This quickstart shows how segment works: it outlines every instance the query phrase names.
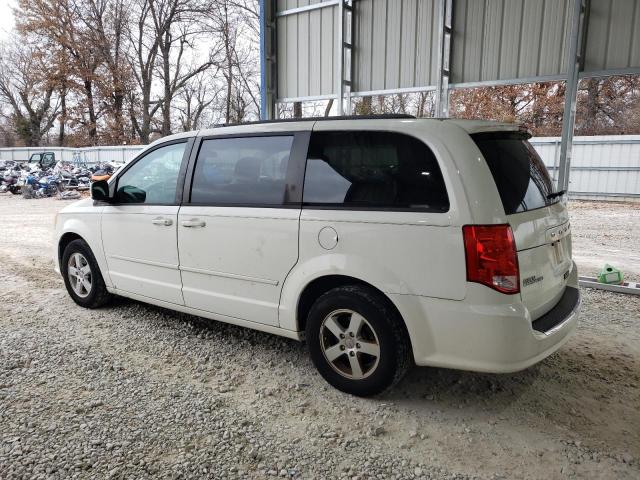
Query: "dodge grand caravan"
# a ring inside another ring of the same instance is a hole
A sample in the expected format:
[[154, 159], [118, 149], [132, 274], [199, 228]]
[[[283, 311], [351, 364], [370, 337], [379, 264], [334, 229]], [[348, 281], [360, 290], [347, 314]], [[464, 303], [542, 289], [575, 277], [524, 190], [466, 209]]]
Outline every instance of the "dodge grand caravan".
[[575, 328], [580, 300], [576, 266], [571, 257], [571, 230], [563, 192], [554, 192], [549, 174], [528, 140], [527, 132], [514, 125], [480, 121], [422, 119], [395, 117], [266, 122], [176, 134], [154, 142], [109, 180], [93, 183], [92, 197], [62, 209], [56, 221], [55, 261], [72, 299], [82, 307], [95, 308], [120, 295], [175, 310], [306, 341], [312, 359], [320, 374], [337, 389], [357, 395], [372, 395], [391, 387], [412, 364], [491, 372], [516, 372], [544, 359], [563, 344]]

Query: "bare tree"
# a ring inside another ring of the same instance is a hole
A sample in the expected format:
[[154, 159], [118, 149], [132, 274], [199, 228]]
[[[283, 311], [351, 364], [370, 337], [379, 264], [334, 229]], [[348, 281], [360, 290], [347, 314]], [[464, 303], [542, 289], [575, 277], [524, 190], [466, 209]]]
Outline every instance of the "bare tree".
[[[159, 49], [159, 41], [151, 21], [151, 0], [138, 0], [134, 5], [135, 13], [135, 21], [130, 27], [129, 36], [132, 46], [133, 53], [129, 56], [129, 61], [132, 68], [132, 73], [138, 86], [140, 98], [138, 99], [133, 92], [129, 95], [130, 113], [133, 127], [143, 144], [149, 143], [152, 127], [153, 118], [162, 105], [161, 100], [152, 101], [152, 89], [153, 89]], [[139, 117], [136, 110], [140, 111]]]
[[182, 131], [196, 130], [202, 127], [203, 117], [211, 105], [218, 100], [222, 89], [217, 87], [211, 82], [207, 82], [208, 77], [203, 74], [201, 74], [188, 81], [177, 97], [178, 101], [175, 108], [178, 113], [179, 120]]
[[[192, 127], [202, 122], [223, 118], [225, 122], [240, 122], [260, 114], [258, 44], [259, 18], [257, 0], [19, 0], [16, 17], [21, 32], [37, 39], [47, 51], [56, 53], [47, 69], [58, 84], [53, 95], [60, 99], [58, 142], [78, 144], [117, 143], [138, 139], [142, 143], [148, 143], [153, 133], [168, 135], [176, 124], [179, 128]], [[216, 92], [213, 101], [210, 93], [198, 89], [205, 84]]]
[[15, 39], [12, 43], [2, 49], [0, 60], [0, 97], [10, 105], [10, 115], [17, 134], [26, 146], [38, 146], [46, 133], [52, 128], [58, 113], [58, 106], [54, 100], [54, 93], [56, 86], [53, 82], [49, 82], [44, 74], [44, 67], [40, 50], [20, 39]]
[[122, 143], [125, 139], [124, 104], [131, 74], [126, 55], [128, 48], [127, 33], [130, 11], [129, 3], [124, 0], [87, 0], [87, 12], [83, 17], [83, 21], [87, 29], [88, 40], [95, 46], [96, 53], [105, 67], [107, 74], [104, 82], [99, 80], [104, 77], [98, 76], [97, 81], [107, 102], [110, 115], [108, 129], [108, 137], [111, 142]]
[[96, 72], [102, 61], [98, 53], [83, 19], [87, 14], [84, 3], [78, 0], [20, 0], [17, 15], [17, 25], [21, 32], [38, 37], [43, 42], [43, 46], [54, 49], [59, 46], [67, 50], [69, 62], [69, 66], [73, 73], [79, 80], [85, 99], [85, 104], [88, 120], [81, 122], [86, 125], [90, 143], [97, 144], [97, 124], [98, 116], [95, 95], [95, 86]]
[[213, 6], [210, 17], [211, 23], [211, 33], [219, 38], [222, 46], [214, 60], [217, 67], [223, 76], [225, 87], [225, 93], [224, 120], [226, 124], [235, 123], [232, 119], [232, 107], [234, 100], [234, 90], [236, 66], [236, 57], [234, 47], [237, 37], [237, 32], [234, 26], [232, 17], [231, 4], [230, 0], [218, 0]]
[[192, 57], [189, 62], [188, 55], [193, 48], [193, 40], [195, 36], [204, 32], [204, 26], [200, 18], [207, 13], [209, 5], [195, 0], [149, 0], [149, 9], [153, 23], [161, 64], [160, 75], [163, 87], [161, 132], [162, 136], [171, 134], [171, 108], [173, 99], [191, 78], [203, 72], [214, 64], [210, 59], [211, 55], [204, 62]]

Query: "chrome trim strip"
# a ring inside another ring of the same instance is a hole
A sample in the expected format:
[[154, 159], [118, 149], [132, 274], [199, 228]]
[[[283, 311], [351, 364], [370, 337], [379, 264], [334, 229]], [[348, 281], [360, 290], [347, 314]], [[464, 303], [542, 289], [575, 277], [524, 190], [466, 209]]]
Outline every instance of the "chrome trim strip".
[[240, 280], [251, 282], [271, 285], [276, 286], [280, 283], [276, 280], [266, 279], [243, 275], [209, 270], [190, 267], [179, 266], [179, 269], [186, 272], [195, 273], [206, 275], [215, 276], [226, 278], [230, 278]]
[[169, 264], [165, 263], [139, 259], [118, 255], [108, 255], [108, 258], [119, 260], [127, 261], [158, 267], [171, 269], [178, 270], [178, 265]]

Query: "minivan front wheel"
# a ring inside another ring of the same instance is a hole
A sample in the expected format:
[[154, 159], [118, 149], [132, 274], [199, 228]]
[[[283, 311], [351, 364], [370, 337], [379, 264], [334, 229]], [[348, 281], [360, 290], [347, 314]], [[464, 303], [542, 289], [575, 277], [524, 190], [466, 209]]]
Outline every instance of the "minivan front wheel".
[[335, 288], [325, 293], [316, 300], [309, 313], [306, 329], [306, 336], [312, 360], [320, 373], [331, 385], [340, 390], [354, 395], [365, 396], [378, 394], [394, 385], [402, 378], [411, 364], [411, 350], [409, 341], [398, 314], [378, 292], [366, 287], [354, 285]]
[[83, 307], [88, 308], [97, 308], [102, 306], [108, 302], [112, 296], [107, 290], [96, 260], [88, 244], [83, 239], [76, 239], [67, 245], [62, 255], [60, 267], [67, 290], [74, 302]]

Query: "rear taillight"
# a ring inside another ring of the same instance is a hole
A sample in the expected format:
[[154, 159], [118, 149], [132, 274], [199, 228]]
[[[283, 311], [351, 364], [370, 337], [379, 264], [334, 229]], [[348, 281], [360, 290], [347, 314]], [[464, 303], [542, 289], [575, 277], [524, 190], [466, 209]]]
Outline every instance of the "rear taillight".
[[500, 292], [508, 294], [514, 294], [519, 292], [519, 271], [516, 247], [512, 231], [510, 225], [465, 225], [463, 229], [466, 259], [467, 281], [483, 284]]

